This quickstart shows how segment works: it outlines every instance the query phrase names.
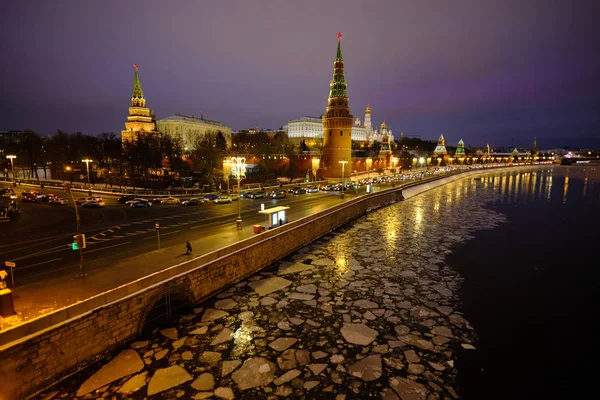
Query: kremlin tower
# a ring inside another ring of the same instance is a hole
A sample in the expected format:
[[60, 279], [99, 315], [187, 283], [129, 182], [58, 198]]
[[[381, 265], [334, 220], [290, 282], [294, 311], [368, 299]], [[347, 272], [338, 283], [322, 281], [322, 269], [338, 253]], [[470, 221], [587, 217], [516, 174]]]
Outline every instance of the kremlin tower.
[[434, 156], [442, 156], [447, 155], [447, 151], [445, 145], [445, 139], [442, 134], [441, 134], [438, 140], [437, 145], [434, 151]]
[[458, 143], [455, 153], [455, 157], [459, 158], [464, 157], [465, 157], [464, 142], [461, 138]]
[[[342, 175], [342, 163], [339, 162], [343, 160], [349, 163], [351, 162], [351, 144], [352, 140], [351, 136], [353, 121], [348, 102], [347, 87], [344, 76], [344, 63], [341, 50], [341, 33], [338, 33], [338, 41], [336, 58], [334, 62], [334, 70], [333, 77], [330, 84], [330, 89], [326, 111], [322, 118], [323, 128], [323, 154], [321, 166], [323, 168], [323, 177], [328, 178], [340, 178]], [[346, 172], [350, 173], [350, 167]]]
[[130, 141], [135, 141], [139, 134], [158, 134], [156, 128], [155, 117], [147, 107], [139, 77], [137, 64], [134, 64], [134, 86], [131, 101], [131, 106], [129, 109], [129, 115], [125, 124], [126, 129], [121, 132], [123, 144]]

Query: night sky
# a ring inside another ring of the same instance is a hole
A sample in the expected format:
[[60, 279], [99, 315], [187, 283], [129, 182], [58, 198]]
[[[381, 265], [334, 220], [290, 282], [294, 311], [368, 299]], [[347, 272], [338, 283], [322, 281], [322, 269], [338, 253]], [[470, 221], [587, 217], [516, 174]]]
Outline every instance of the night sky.
[[365, 105], [371, 104], [373, 121], [378, 125], [385, 119], [397, 138], [401, 134], [435, 140], [442, 132], [451, 146], [462, 137], [467, 146], [530, 146], [535, 135], [540, 148], [571, 146], [600, 147], [600, 38], [598, 1], [508, 0], [432, 1], [428, 0], [350, 1], [221, 0], [217, 1], [80, 1], [7, 1], [2, 7], [0, 48], [2, 85], [0, 100], [0, 130], [33, 129], [42, 134], [54, 133], [57, 129], [94, 134], [122, 131], [128, 111], [133, 83], [133, 63], [138, 64], [145, 97], [159, 119], [179, 112], [219, 120], [235, 130], [254, 127], [277, 129], [290, 120], [307, 115], [318, 116], [325, 110], [339, 30], [343, 33], [342, 45], [351, 111], [363, 120]]

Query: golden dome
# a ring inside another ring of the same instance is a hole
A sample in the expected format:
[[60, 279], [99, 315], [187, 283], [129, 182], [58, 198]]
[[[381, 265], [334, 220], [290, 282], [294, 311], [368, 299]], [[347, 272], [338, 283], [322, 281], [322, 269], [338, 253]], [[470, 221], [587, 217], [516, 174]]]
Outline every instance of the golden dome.
[[384, 129], [387, 129], [387, 124], [384, 122], [386, 121], [382, 122], [381, 127], [382, 131]]
[[369, 105], [368, 104], [365, 110], [365, 113], [371, 113], [371, 110]]

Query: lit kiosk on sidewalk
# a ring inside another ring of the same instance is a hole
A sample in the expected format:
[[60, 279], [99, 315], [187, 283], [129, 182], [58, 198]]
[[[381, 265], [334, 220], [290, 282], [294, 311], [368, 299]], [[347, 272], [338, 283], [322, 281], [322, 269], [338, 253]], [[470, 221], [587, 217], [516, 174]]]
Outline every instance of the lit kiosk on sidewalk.
[[[286, 210], [287, 210], [291, 207], [285, 206], [278, 206], [272, 208], [266, 209], [259, 211], [259, 214], [267, 215], [269, 225], [269, 229], [279, 226], [287, 222]], [[256, 227], [255, 229], [255, 233], [261, 233], [256, 231]]]

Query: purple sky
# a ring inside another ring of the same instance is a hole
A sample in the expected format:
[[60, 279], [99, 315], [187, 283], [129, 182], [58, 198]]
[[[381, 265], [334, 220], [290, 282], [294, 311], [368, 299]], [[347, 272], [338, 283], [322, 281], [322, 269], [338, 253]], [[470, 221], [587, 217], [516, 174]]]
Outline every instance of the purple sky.
[[139, 64], [142, 86], [149, 105], [160, 119], [178, 113], [199, 115], [202, 109], [206, 118], [218, 120], [236, 130], [250, 127], [279, 128], [289, 120], [306, 115], [317, 116], [324, 112], [336, 49], [336, 33], [341, 31], [351, 111], [362, 120], [365, 106], [370, 103], [375, 124], [385, 120], [395, 133], [435, 140], [442, 132], [452, 145], [462, 137], [467, 145], [530, 146], [535, 135], [541, 148], [564, 146], [600, 146], [600, 37], [598, 25], [600, 7], [597, 1], [509, 0], [435, 1], [431, 0], [321, 1], [250, 0], [234, 1], [151, 1], [123, 0], [83, 1], [10, 1], [3, 6], [0, 28], [0, 72], [3, 79], [0, 100], [0, 130], [32, 128], [44, 135], [60, 130], [90, 133], [119, 132], [124, 126], [133, 86], [133, 63]]

